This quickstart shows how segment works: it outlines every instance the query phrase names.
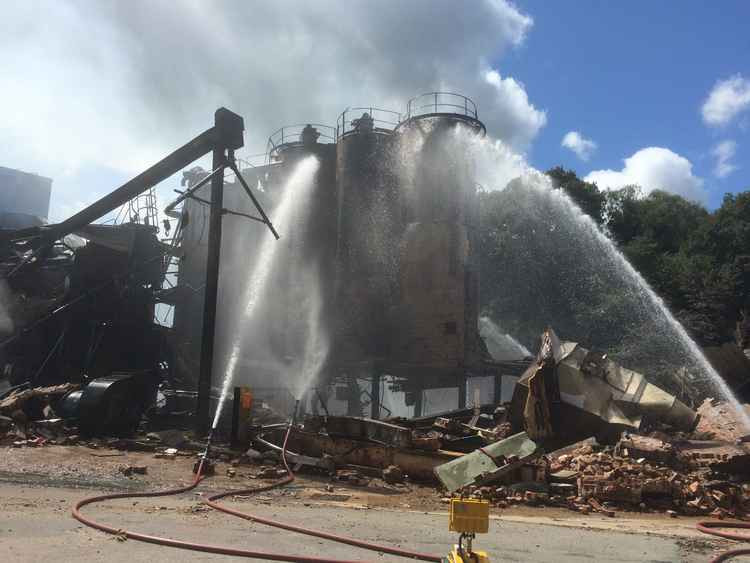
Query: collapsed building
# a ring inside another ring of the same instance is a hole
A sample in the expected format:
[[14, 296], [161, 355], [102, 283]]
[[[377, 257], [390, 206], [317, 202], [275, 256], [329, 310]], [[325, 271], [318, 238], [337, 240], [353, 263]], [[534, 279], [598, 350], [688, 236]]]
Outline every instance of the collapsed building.
[[[444, 492], [486, 499], [503, 508], [513, 503], [558, 506], [586, 513], [593, 511], [613, 516], [616, 510], [654, 510], [677, 514], [745, 517], [750, 507], [750, 446], [740, 416], [725, 405], [716, 405], [709, 399], [696, 411], [634, 372], [573, 342], [562, 342], [549, 328], [543, 335], [540, 351], [519, 381], [511, 401], [495, 408], [477, 407], [415, 418], [380, 421], [354, 417], [309, 415], [289, 434], [287, 456], [292, 462], [325, 471], [351, 482], [360, 479], [348, 467], [367, 474], [372, 467], [382, 471], [383, 480], [438, 480]], [[280, 451], [287, 424], [258, 425], [251, 434], [254, 447]]]
[[518, 463], [591, 437], [604, 444], [616, 442], [623, 431], [637, 432], [658, 426], [689, 433], [698, 425], [699, 415], [675, 397], [649, 382], [641, 374], [623, 367], [604, 356], [588, 350], [573, 342], [560, 341], [555, 332], [548, 328], [542, 336], [539, 354], [520, 379], [508, 408], [508, 432], [514, 435], [438, 469], [437, 475], [449, 490], [499, 477], [517, 467]]
[[[158, 385], [171, 378], [171, 353], [169, 349], [169, 329], [156, 322], [155, 314], [167, 271], [170, 247], [158, 239], [157, 211], [152, 187], [210, 151], [224, 159], [243, 144], [243, 119], [223, 108], [215, 112], [215, 125], [128, 182], [62, 222], [48, 225], [38, 214], [27, 212], [26, 216], [37, 216], [36, 220], [0, 229], [0, 311], [5, 317], [0, 336], [0, 357], [3, 367], [0, 398], [8, 395], [10, 404], [34, 388], [50, 389], [50, 393], [37, 393], [39, 401], [54, 396], [54, 409], [59, 415], [76, 420], [87, 433], [131, 433], [147, 409], [154, 406]], [[43, 182], [37, 200], [49, 203], [49, 182]], [[120, 208], [120, 212], [110, 224], [92, 224]], [[42, 408], [21, 413], [23, 419]], [[51, 385], [67, 382], [77, 388]]]
[[[511, 398], [501, 393], [503, 377], [525, 375], [514, 388], [512, 416], [521, 416], [524, 389], [530, 389], [532, 360], [496, 361], [479, 335], [478, 196], [465, 140], [485, 133], [473, 101], [456, 93], [429, 93], [410, 100], [404, 114], [371, 107], [349, 108], [340, 115], [336, 127], [312, 124], [285, 127], [270, 136], [262, 165], [234, 159], [234, 150], [242, 145], [242, 118], [219, 109], [215, 126], [137, 177], [63, 223], [3, 231], [3, 271], [23, 310], [13, 334], [1, 346], [7, 379], [19, 389], [68, 381], [83, 386], [60, 399], [59, 413], [79, 419], [91, 432], [132, 430], [160, 392], [167, 411], [197, 413], [198, 428], [204, 429], [222, 378], [221, 349], [214, 355], [213, 342], [227, 341], [227, 313], [243, 307], [235, 289], [247, 284], [258, 259], [261, 234], [248, 220], [258, 220], [278, 236], [268, 217], [280, 206], [299, 163], [310, 155], [318, 160], [310, 201], [300, 208], [273, 249], [275, 260], [267, 285], [274, 289], [254, 310], [255, 323], [239, 357], [236, 385], [249, 385], [256, 397], [270, 402], [280, 412], [290, 412], [295, 402], [287, 376], [295, 376], [304, 347], [304, 321], [299, 317], [316, 291], [319, 313], [314, 329], [327, 334], [326, 359], [303, 399], [307, 412], [378, 418], [399, 416], [418, 419], [442, 410], [499, 404]], [[627, 401], [663, 405], [658, 417], [690, 417], [691, 410], [668, 395], [635, 374], [574, 346], [561, 362], [571, 373], [599, 373], [583, 381], [570, 374], [552, 398], [577, 395], [576, 427], [594, 436], [585, 419], [600, 418], [613, 425], [637, 420]], [[152, 186], [213, 149], [214, 171], [195, 168], [183, 172], [184, 191], [164, 211], [178, 223], [163, 225], [169, 238], [161, 240]], [[112, 225], [90, 224], [120, 206], [126, 220]], [[441, 404], [426, 405], [431, 391], [452, 390]], [[165, 309], [174, 317], [170, 327], [155, 321]], [[524, 426], [516, 419], [510, 419], [516, 429]], [[613, 388], [620, 397], [611, 403]], [[111, 424], [102, 424], [102, 412]]]
[[[159, 392], [167, 410], [195, 414], [201, 429], [223, 374], [212, 348], [214, 339], [221, 342], [234, 327], [217, 316], [244, 306], [232, 289], [245, 284], [259, 258], [259, 233], [248, 229], [250, 219], [279, 236], [269, 218], [280, 207], [298, 164], [312, 154], [318, 161], [311, 197], [292, 219], [273, 253], [277, 257], [267, 283], [273, 290], [254, 312], [255, 322], [238, 361], [238, 381], [259, 399], [256, 407], [237, 389], [233, 418], [235, 446], [279, 453], [295, 398], [284, 375], [296, 372], [304, 346], [302, 313], [313, 293], [318, 301], [316, 326], [330, 342], [319, 375], [303, 398], [308, 415], [290, 429], [287, 456], [295, 463], [331, 473], [375, 469], [386, 479], [438, 480], [445, 490], [505, 501], [515, 494], [504, 485], [533, 482], [548, 491], [521, 498], [607, 511], [599, 502], [638, 502], [652, 494], [692, 514], [719, 509], [742, 515], [747, 507], [748, 439], [729, 427], [727, 435], [696, 433], [700, 414], [635, 372], [546, 330], [538, 357], [509, 361], [493, 360], [479, 333], [479, 289], [477, 188], [471, 166], [455, 137], [485, 134], [474, 103], [459, 94], [432, 93], [410, 101], [405, 114], [372, 108], [351, 108], [342, 113], [335, 128], [312, 124], [282, 128], [270, 137], [264, 164], [239, 166], [233, 151], [242, 145], [242, 119], [224, 109], [217, 111], [214, 126], [134, 179], [62, 223], [47, 226], [41, 220], [0, 230], [0, 269], [13, 297], [7, 304], [15, 326], [1, 344], [5, 381], [11, 388], [0, 393], [0, 437], [41, 434], [13, 445], [59, 440], [58, 430], [70, 421], [84, 434], [132, 434], [146, 412], [151, 416]], [[163, 223], [170, 238], [161, 241], [152, 186], [212, 151], [215, 169], [193, 168], [183, 173], [185, 188], [165, 210], [178, 224]], [[445, 413], [425, 404], [431, 390], [452, 389]], [[726, 416], [710, 403], [701, 408], [715, 429]], [[109, 225], [91, 223], [120, 207], [125, 219]], [[385, 406], [385, 394], [398, 395], [405, 408], [395, 413]], [[504, 376], [520, 377], [511, 397], [501, 393]], [[170, 327], [155, 321], [160, 308], [174, 316]], [[593, 437], [598, 440], [562, 454], [560, 449]], [[155, 447], [135, 441], [116, 440], [121, 447]], [[483, 381], [473, 399], [469, 398], [470, 381]]]

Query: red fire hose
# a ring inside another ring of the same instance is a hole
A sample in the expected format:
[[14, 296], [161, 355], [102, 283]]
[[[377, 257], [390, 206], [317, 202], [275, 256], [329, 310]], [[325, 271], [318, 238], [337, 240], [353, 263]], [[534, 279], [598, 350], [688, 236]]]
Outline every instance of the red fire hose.
[[281, 481], [264, 487], [234, 491], [230, 491], [211, 496], [206, 500], [206, 504], [219, 511], [258, 523], [290, 531], [313, 536], [369, 550], [425, 561], [438, 562], [442, 561], [441, 557], [427, 554], [409, 551], [387, 546], [379, 545], [352, 538], [337, 535], [321, 531], [304, 528], [269, 519], [256, 516], [226, 507], [215, 502], [225, 497], [235, 495], [247, 495], [290, 483], [294, 480], [294, 475], [289, 467], [286, 457], [287, 443], [291, 428], [291, 424], [285, 436], [282, 451], [282, 460], [287, 472], [287, 477]]
[[[698, 522], [696, 526], [698, 530], [704, 533], [728, 539], [746, 542], [750, 542], [750, 535], [715, 530], [715, 528], [750, 529], [750, 523], [728, 523], [716, 520], [704, 521]], [[750, 554], [750, 548], [739, 548], [726, 551], [711, 560], [711, 563], [719, 563], [730, 559], [737, 556]]]
[[[148, 498], [180, 494], [194, 489], [204, 478], [202, 474], [204, 457], [199, 466], [194, 481], [188, 486], [163, 491], [140, 493], [117, 493], [94, 496], [79, 501], [73, 508], [72, 515], [83, 524], [110, 534], [126, 537], [130, 539], [183, 549], [241, 557], [279, 561], [287, 561], [307, 563], [358, 563], [355, 561], [339, 560], [245, 550], [215, 545], [190, 542], [163, 537], [149, 535], [113, 527], [86, 517], [79, 510], [85, 506], [110, 500], [129, 498]], [[286, 458], [286, 446], [292, 426], [290, 425], [285, 436], [282, 452], [282, 459], [288, 475], [283, 479], [275, 483], [257, 488], [227, 492], [212, 496], [205, 502], [212, 508], [244, 519], [279, 528], [371, 550], [426, 561], [439, 562], [443, 559], [438, 556], [413, 552], [367, 542], [270, 520], [227, 508], [215, 502], [220, 499], [231, 495], [251, 494], [267, 490], [290, 483], [295, 479], [289, 467]]]

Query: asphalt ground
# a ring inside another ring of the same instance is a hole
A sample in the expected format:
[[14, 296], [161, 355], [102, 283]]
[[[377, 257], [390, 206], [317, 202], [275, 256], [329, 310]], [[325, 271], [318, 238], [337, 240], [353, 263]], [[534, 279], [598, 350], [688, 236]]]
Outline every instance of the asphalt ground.
[[[691, 526], [673, 527], [639, 526], [630, 521], [598, 518], [586, 521], [527, 516], [501, 516], [492, 517], [489, 533], [477, 537], [474, 547], [487, 551], [492, 561], [532, 561], [558, 563], [578, 561], [625, 562], [703, 562], [731, 543], [693, 533]], [[0, 482], [0, 561], [37, 562], [109, 561], [116, 562], [153, 561], [197, 561], [230, 560], [234, 558], [158, 546], [129, 540], [124, 541], [81, 525], [70, 514], [73, 503], [98, 491], [36, 484]], [[398, 558], [263, 526], [210, 510], [202, 504], [200, 491], [174, 497], [120, 500], [85, 508], [86, 513], [114, 526], [179, 539], [291, 554], [366, 561], [404, 561]], [[312, 503], [307, 499], [291, 497], [280, 503], [271, 497], [261, 496], [229, 501], [236, 508], [300, 525], [356, 537], [368, 541], [437, 554], [447, 554], [455, 540], [455, 534], [449, 533], [446, 513], [388, 508], [369, 508], [338, 503]]]

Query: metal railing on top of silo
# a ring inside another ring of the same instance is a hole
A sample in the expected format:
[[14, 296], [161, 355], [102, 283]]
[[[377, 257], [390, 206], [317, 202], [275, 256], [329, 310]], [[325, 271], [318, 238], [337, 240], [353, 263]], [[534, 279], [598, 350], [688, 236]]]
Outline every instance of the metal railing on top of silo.
[[406, 119], [427, 115], [448, 113], [449, 114], [461, 115], [478, 120], [478, 114], [476, 105], [471, 99], [464, 95], [450, 92], [430, 92], [419, 95], [408, 101]]
[[301, 146], [303, 143], [301, 136], [302, 132], [308, 125], [316, 129], [318, 133], [318, 139], [324, 142], [335, 142], [336, 138], [336, 129], [329, 125], [314, 123], [304, 123], [284, 126], [270, 135], [268, 139], [266, 148], [267, 162], [270, 163], [278, 159], [280, 149], [292, 146]]
[[[379, 133], [391, 133], [402, 120], [402, 114], [395, 111], [370, 106], [368, 107], [350, 107], [343, 111], [337, 119], [336, 134], [337, 140], [344, 136], [353, 132], [358, 132], [368, 127], [374, 132]], [[370, 119], [369, 121], [364, 114], [368, 115]]]
[[262, 153], [258, 153], [240, 156], [236, 156], [236, 161], [238, 166], [241, 170], [247, 168], [254, 168], [262, 166], [268, 164], [268, 155], [267, 151]]

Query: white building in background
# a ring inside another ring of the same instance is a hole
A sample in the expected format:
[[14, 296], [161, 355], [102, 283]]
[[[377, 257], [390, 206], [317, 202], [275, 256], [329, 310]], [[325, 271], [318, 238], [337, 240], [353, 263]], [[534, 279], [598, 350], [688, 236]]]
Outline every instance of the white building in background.
[[0, 228], [10, 229], [26, 227], [46, 223], [49, 211], [52, 183], [52, 179], [35, 174], [0, 166]]

